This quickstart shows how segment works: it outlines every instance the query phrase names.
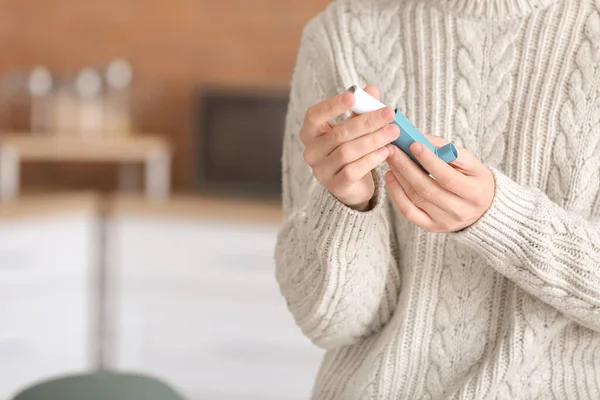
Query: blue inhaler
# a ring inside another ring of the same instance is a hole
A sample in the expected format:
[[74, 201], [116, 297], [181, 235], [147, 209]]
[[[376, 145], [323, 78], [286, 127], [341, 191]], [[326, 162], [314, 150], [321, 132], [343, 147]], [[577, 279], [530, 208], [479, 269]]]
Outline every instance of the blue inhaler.
[[[441, 147], [435, 147], [397, 108], [394, 122], [400, 129], [400, 137], [391, 143], [399, 148], [411, 158], [424, 171], [428, 173], [420, 164], [410, 151], [410, 145], [415, 142], [419, 142], [424, 145], [446, 163], [450, 163], [456, 160], [458, 156], [458, 152], [454, 144], [450, 143]], [[351, 110], [358, 115], [387, 107], [386, 106], [357, 86], [353, 85], [347, 90], [355, 95], [355, 104]]]

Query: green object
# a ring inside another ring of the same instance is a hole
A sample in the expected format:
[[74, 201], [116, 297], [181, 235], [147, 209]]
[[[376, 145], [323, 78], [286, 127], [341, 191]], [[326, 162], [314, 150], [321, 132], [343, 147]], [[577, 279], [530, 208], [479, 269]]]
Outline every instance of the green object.
[[13, 400], [185, 400], [175, 390], [166, 384], [152, 377], [131, 374], [109, 373], [103, 372], [83, 375], [67, 376], [42, 382], [28, 388], [17, 395]]

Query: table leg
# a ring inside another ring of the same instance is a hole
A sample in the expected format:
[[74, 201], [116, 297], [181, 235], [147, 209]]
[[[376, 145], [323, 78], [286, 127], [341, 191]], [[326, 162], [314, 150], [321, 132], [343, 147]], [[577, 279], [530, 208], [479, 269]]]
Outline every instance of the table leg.
[[140, 188], [140, 170], [138, 165], [131, 163], [122, 163], [119, 167], [119, 187], [120, 191], [125, 192], [137, 192]]
[[169, 196], [170, 192], [171, 158], [168, 152], [158, 151], [149, 155], [146, 160], [146, 168], [145, 175], [147, 196], [151, 198], [165, 198]]
[[15, 199], [19, 195], [20, 175], [20, 163], [18, 151], [10, 146], [0, 147], [0, 201], [7, 201]]

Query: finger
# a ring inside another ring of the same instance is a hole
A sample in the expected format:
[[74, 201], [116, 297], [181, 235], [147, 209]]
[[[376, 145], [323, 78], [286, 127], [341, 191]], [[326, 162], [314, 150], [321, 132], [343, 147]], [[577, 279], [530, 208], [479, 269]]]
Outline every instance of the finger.
[[333, 97], [318, 103], [307, 110], [305, 117], [304, 126], [306, 129], [307, 135], [314, 136], [318, 136], [328, 132], [328, 122], [350, 110], [350, 109], [354, 104], [354, 96], [348, 92], [343, 92]]
[[386, 108], [361, 115], [355, 118], [346, 120], [336, 125], [326, 134], [320, 137], [318, 141], [317, 146], [328, 156], [336, 149], [343, 144], [349, 142], [362, 136], [376, 131], [389, 124], [394, 120], [394, 113], [391, 108], [387, 107]]
[[[425, 137], [436, 147], [441, 147], [446, 145], [450, 142], [449, 141], [441, 137], [428, 134], [424, 134]], [[459, 159], [460, 158], [465, 158], [472, 155], [468, 154], [465, 154], [465, 156], [461, 157], [463, 152], [467, 151], [463, 148], [459, 146], [455, 146], [457, 150]], [[457, 162], [456, 161], [452, 163], [453, 165]]]
[[398, 138], [400, 134], [400, 129], [395, 125], [389, 124], [372, 133], [367, 134], [351, 141], [345, 143], [335, 149], [327, 158], [329, 166], [336, 172], [340, 170], [346, 165], [356, 161], [368, 154], [389, 144]]
[[466, 177], [477, 176], [487, 171], [487, 169], [485, 166], [480, 160], [465, 149], [457, 148], [459, 154], [457, 159], [451, 163], [451, 166]]
[[[380, 91], [377, 87], [372, 85], [369, 85], [365, 87], [364, 90], [366, 92], [378, 100], [380, 100]], [[353, 112], [352, 114], [352, 118], [356, 117], [358, 115], [357, 114]]]
[[437, 205], [427, 200], [415, 190], [407, 180], [400, 174], [399, 174], [392, 169], [392, 172], [397, 180], [412, 203], [417, 207], [421, 209], [427, 213], [431, 218], [435, 222], [440, 221], [446, 218], [447, 213]]
[[460, 197], [464, 197], [464, 192], [468, 189], [469, 185], [467, 177], [442, 160], [428, 148], [421, 143], [415, 142], [410, 147], [411, 152], [419, 162], [440, 185], [444, 188]]
[[364, 89], [365, 91], [378, 100], [380, 100], [380, 91], [376, 86], [372, 85], [367, 85]]
[[434, 226], [434, 222], [430, 216], [426, 212], [419, 208], [411, 201], [392, 171], [388, 171], [385, 176], [386, 184], [391, 198], [400, 212], [406, 219], [419, 226], [429, 231]]
[[[421, 168], [406, 155], [403, 151], [398, 150], [393, 152], [388, 159], [388, 163], [399, 180], [405, 180], [406, 184], [404, 187], [408, 187], [412, 188], [413, 193], [407, 193], [418, 206], [427, 208], [426, 204], [430, 203], [447, 213], [453, 214], [461, 207], [466, 204], [460, 197], [444, 188], [437, 182], [426, 174]], [[435, 210], [431, 209], [425, 209], [429, 212]]]
[[344, 185], [356, 183], [373, 170], [381, 165], [385, 161], [389, 154], [387, 147], [382, 147], [364, 156], [355, 162], [345, 165], [340, 171], [335, 174], [333, 179]]
[[436, 147], [440, 147], [445, 145], [449, 143], [447, 140], [439, 136], [436, 136], [428, 134], [424, 134], [425, 137]]
[[[454, 168], [467, 176], [472, 176], [480, 173], [486, 171], [485, 167], [478, 159], [465, 149], [459, 146], [456, 146], [458, 153], [458, 159], [449, 164]], [[440, 147], [450, 143], [442, 137], [424, 134], [431, 143], [436, 147]]]

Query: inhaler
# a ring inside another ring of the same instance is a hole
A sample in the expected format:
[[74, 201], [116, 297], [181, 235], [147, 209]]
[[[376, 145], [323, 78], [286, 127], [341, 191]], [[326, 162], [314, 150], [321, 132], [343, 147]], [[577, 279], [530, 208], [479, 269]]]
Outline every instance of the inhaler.
[[[435, 147], [398, 109], [396, 109], [393, 123], [400, 127], [400, 137], [391, 143], [399, 148], [411, 158], [424, 171], [428, 173], [411, 153], [410, 149], [410, 145], [415, 142], [420, 142], [446, 163], [450, 163], [456, 160], [458, 156], [458, 152], [454, 144], [450, 143], [440, 147]], [[362, 89], [354, 85], [347, 90], [355, 95], [355, 104], [351, 110], [356, 114], [359, 115], [381, 109], [386, 107], [385, 105]]]

